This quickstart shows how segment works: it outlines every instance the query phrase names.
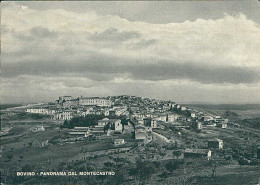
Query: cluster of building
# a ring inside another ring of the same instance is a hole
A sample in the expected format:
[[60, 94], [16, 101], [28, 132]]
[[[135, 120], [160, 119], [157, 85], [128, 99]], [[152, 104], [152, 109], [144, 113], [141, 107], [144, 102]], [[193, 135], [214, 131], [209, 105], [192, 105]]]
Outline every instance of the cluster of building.
[[[70, 135], [87, 137], [91, 136], [100, 137], [108, 136], [114, 133], [133, 133], [135, 139], [147, 141], [151, 141], [153, 137], [162, 136], [168, 143], [168, 139], [156, 131], [157, 130], [164, 127], [164, 123], [173, 123], [171, 124], [179, 123], [179, 126], [184, 128], [188, 127], [198, 131], [202, 130], [204, 126], [215, 126], [223, 128], [227, 127], [228, 120], [224, 119], [219, 116], [211, 116], [188, 107], [182, 106], [171, 101], [167, 101], [144, 98], [133, 96], [128, 96], [124, 95], [122, 96], [113, 96], [104, 98], [94, 97], [89, 98], [81, 97], [74, 99], [70, 96], [63, 96], [59, 98], [54, 106], [50, 107], [41, 107], [28, 109], [25, 111], [29, 113], [46, 114], [51, 115], [52, 119], [61, 120], [70, 120], [76, 116], [85, 116], [90, 114], [97, 115], [103, 115], [107, 118], [98, 121], [97, 125], [89, 127], [76, 127], [68, 132]], [[208, 140], [208, 150], [203, 151], [199, 149], [194, 150], [192, 149], [187, 149], [186, 155], [193, 153], [210, 156], [211, 152], [210, 149], [214, 148], [223, 149], [223, 141], [217, 139]], [[120, 116], [124, 115], [128, 121], [128, 124], [123, 126], [120, 119], [110, 119], [107, 117]], [[124, 143], [124, 141], [118, 140], [116, 144]]]
[[82, 106], [94, 106], [107, 107], [111, 107], [112, 105], [112, 101], [108, 99], [97, 97], [82, 97], [82, 96], [75, 99], [72, 98], [72, 96], [61, 96], [57, 101], [59, 109], [60, 108], [72, 108]]
[[110, 108], [112, 105], [112, 101], [108, 99], [96, 97], [81, 97], [74, 99], [70, 96], [62, 96], [55, 102], [57, 103], [51, 106], [50, 105], [39, 107], [28, 108], [27, 107], [26, 112], [30, 113], [39, 114], [51, 115], [51, 118], [57, 120], [71, 120], [73, 117], [78, 116], [84, 116], [88, 114], [89, 114], [102, 115], [100, 114], [109, 115], [114, 114], [119, 115], [125, 112], [126, 108], [118, 108], [116, 107], [112, 109]]
[[76, 127], [68, 132], [69, 135], [73, 135], [87, 137], [94, 136], [98, 138], [101, 136], [107, 135], [107, 136], [114, 133], [119, 133], [120, 135], [123, 131], [123, 126], [120, 119], [111, 119], [105, 118], [103, 119], [98, 121], [98, 124], [90, 127]]

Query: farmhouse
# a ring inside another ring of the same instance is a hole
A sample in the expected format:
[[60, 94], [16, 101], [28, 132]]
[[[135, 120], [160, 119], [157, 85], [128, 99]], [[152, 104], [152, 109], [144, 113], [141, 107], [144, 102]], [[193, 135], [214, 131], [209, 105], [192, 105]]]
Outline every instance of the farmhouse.
[[219, 139], [215, 138], [216, 139], [212, 139], [208, 141], [208, 148], [212, 148], [223, 149], [223, 141]]
[[49, 141], [48, 140], [42, 141], [40, 141], [36, 139], [32, 144], [33, 147], [45, 147], [49, 145]]
[[217, 123], [217, 125], [216, 126], [220, 128], [224, 128], [223, 129], [227, 128], [227, 123], [223, 122], [221, 123]]
[[40, 132], [45, 131], [45, 128], [42, 126], [37, 126], [31, 131], [34, 132]]
[[198, 158], [205, 157], [210, 158], [211, 156], [211, 150], [207, 149], [185, 149], [184, 153], [184, 157]]
[[124, 139], [115, 139], [114, 141], [114, 145], [121, 145], [125, 143]]
[[69, 135], [82, 135], [86, 136], [90, 134], [90, 130], [89, 127], [73, 127], [75, 128], [71, 130], [73, 131], [68, 132]]

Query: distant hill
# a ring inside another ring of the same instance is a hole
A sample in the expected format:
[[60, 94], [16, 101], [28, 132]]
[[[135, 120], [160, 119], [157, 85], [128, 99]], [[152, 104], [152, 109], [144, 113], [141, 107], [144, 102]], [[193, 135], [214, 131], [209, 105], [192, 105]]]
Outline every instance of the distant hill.
[[260, 110], [260, 104], [182, 104], [189, 107], [195, 107], [207, 109], [211, 109], [224, 110], [244, 110], [242, 111], [247, 110]]
[[237, 113], [230, 111], [225, 111], [225, 113], [223, 115], [224, 118], [228, 118], [230, 120], [236, 120], [240, 117], [239, 116]]
[[49, 119], [50, 117], [50, 115], [37, 114], [33, 114], [22, 112], [18, 113], [6, 114], [5, 113], [1, 115], [1, 119], [4, 120], [40, 120], [45, 118]]
[[246, 119], [235, 121], [241, 125], [257, 129], [260, 129], [260, 118], [249, 118], [247, 119]]
[[0, 110], [4, 110], [10, 108], [22, 106], [21, 104], [0, 104]]

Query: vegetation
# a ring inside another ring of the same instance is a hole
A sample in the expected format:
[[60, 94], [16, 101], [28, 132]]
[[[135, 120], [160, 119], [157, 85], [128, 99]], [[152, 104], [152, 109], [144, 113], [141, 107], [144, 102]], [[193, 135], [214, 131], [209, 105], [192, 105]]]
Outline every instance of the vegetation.
[[136, 160], [135, 167], [130, 169], [129, 172], [130, 175], [134, 177], [138, 184], [146, 184], [148, 179], [155, 173], [155, 169], [156, 169], [153, 163], [149, 161], [139, 158]]
[[18, 107], [22, 105], [20, 104], [1, 104], [0, 106], [0, 110], [4, 110], [9, 108]]
[[187, 111], [186, 110], [184, 111], [174, 108], [175, 109], [172, 109], [173, 112], [179, 115], [186, 116], [184, 117], [189, 117], [190, 113]]
[[47, 118], [50, 118], [50, 115], [36, 114], [34, 114], [22, 112], [23, 113], [14, 113], [10, 115], [2, 115], [1, 118], [3, 120], [39, 120]]
[[171, 160], [165, 165], [167, 166], [165, 166], [167, 171], [168, 171], [172, 174], [174, 170], [178, 169], [180, 167], [181, 163], [177, 160]]
[[224, 118], [228, 118], [230, 120], [237, 120], [239, 117], [239, 115], [234, 112], [230, 111], [225, 111], [224, 115], [223, 116]]
[[249, 118], [241, 120], [239, 120], [236, 122], [243, 126], [246, 126], [251, 128], [260, 129], [260, 118], [256, 118], [258, 117], [254, 118]]

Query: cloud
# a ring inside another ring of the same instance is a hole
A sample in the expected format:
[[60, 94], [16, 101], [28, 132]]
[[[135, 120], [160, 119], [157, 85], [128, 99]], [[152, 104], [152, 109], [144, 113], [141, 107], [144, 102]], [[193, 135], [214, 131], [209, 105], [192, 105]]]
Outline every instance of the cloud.
[[[142, 86], [147, 87], [148, 83], [157, 85], [166, 81], [189, 81], [185, 85], [187, 89], [200, 85], [211, 85], [206, 92], [210, 93], [210, 88], [217, 87], [225, 87], [227, 83], [237, 88], [241, 84], [245, 85], [256, 84], [260, 81], [259, 73], [260, 69], [260, 29], [258, 24], [241, 13], [227, 14], [214, 19], [197, 18], [193, 20], [188, 19], [183, 22], [176, 22], [156, 24], [143, 21], [133, 21], [114, 14], [103, 14], [90, 10], [79, 13], [63, 9], [56, 9], [34, 10], [28, 4], [27, 8], [22, 8], [19, 3], [5, 3], [2, 13], [2, 48], [1, 59], [2, 77], [9, 80], [11, 86], [3, 86], [8, 91], [12, 91], [11, 84], [18, 85], [10, 79], [18, 79], [22, 76], [34, 76], [30, 80], [30, 84], [24, 82], [28, 89], [34, 88], [42, 88], [38, 85], [47, 83], [43, 81], [37, 82], [37, 76], [46, 80], [61, 79], [70, 76], [71, 82], [51, 83], [43, 86], [55, 89], [58, 92], [75, 90], [79, 93], [85, 90], [85, 86], [89, 85], [91, 92], [99, 92], [102, 83], [102, 91], [111, 93], [115, 91], [116, 84], [120, 84], [122, 92], [126, 84], [132, 84], [133, 89], [140, 91], [139, 94], [144, 94], [147, 90], [142, 90]], [[21, 92], [22, 86], [17, 86], [16, 91]], [[138, 83], [142, 84], [133, 86]], [[111, 86], [105, 84], [112, 84]]]
[[[31, 43], [32, 43], [36, 40], [41, 40], [41, 42], [45, 42], [41, 39], [56, 39], [58, 35], [56, 34], [58, 33], [54, 32], [51, 31], [47, 28], [39, 26], [40, 27], [35, 27], [31, 28], [29, 33], [15, 33], [14, 36], [20, 40], [24, 42]], [[23, 47], [22, 49], [24, 49]]]
[[49, 31], [49, 30], [48, 28], [40, 27], [34, 27], [32, 28], [31, 29], [31, 35], [37, 38], [55, 37], [57, 36], [57, 33]]
[[113, 80], [114, 78], [122, 76], [136, 80], [145, 80], [158, 81], [163, 80], [186, 79], [202, 83], [213, 83], [217, 84], [226, 83], [236, 84], [241, 83], [254, 83], [260, 81], [259, 74], [260, 70], [246, 67], [226, 66], [219, 66], [207, 64], [205, 65], [198, 65], [188, 62], [164, 61], [166, 60], [156, 61], [156, 64], [147, 64], [142, 61], [133, 61], [125, 59], [124, 62], [121, 62], [122, 59], [105, 55], [95, 55], [95, 54], [88, 59], [71, 62], [67, 60], [62, 61], [56, 60], [58, 61], [25, 61], [15, 64], [5, 64], [1, 66], [3, 70], [2, 75], [5, 77], [12, 77], [29, 74], [34, 75], [44, 75], [55, 76], [58, 74], [62, 74], [66, 77], [66, 73], [73, 73], [80, 76], [84, 75], [92, 80], [101, 81], [106, 81]]
[[130, 39], [139, 38], [140, 36], [141, 35], [137, 32], [131, 31], [125, 31], [119, 32], [119, 30], [114, 28], [110, 28], [100, 33], [96, 33], [96, 34], [90, 36], [90, 39], [94, 41], [108, 41], [112, 42], [119, 41], [125, 41]]
[[155, 39], [150, 39], [146, 40], [142, 39], [140, 41], [139, 39], [136, 43], [132, 43], [134, 44], [133, 49], [138, 49], [147, 48], [147, 47], [155, 44], [159, 42]]
[[[225, 85], [201, 84], [197, 82], [191, 82], [187, 80], [167, 80], [151, 82], [151, 81], [140, 80], [138, 81], [126, 79], [116, 79], [109, 82], [96, 82], [84, 77], [73, 77], [72, 74], [65, 77], [50, 77], [35, 75], [24, 75], [17, 78], [2, 78], [2, 89], [1, 91], [2, 103], [29, 102], [54, 101], [58, 96], [65, 95], [72, 95], [73, 97], [86, 96], [104, 96], [125, 94], [134, 95], [159, 99], [163, 99], [172, 100], [178, 102], [192, 102], [196, 101], [214, 103], [235, 103], [252, 102], [256, 103], [260, 99], [259, 92], [260, 83], [250, 85], [236, 84], [227, 84]], [[250, 92], [250, 96], [248, 96], [248, 92]]]

